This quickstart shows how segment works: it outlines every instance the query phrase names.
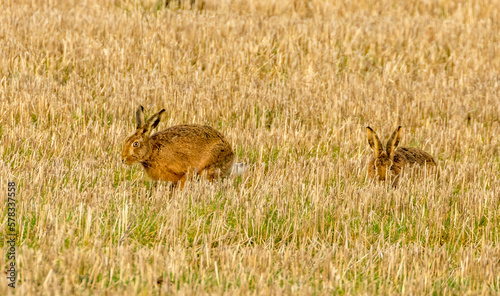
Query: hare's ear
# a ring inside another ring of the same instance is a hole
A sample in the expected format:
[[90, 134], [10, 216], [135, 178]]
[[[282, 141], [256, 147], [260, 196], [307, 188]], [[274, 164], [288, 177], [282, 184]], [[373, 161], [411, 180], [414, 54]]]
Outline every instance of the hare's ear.
[[399, 126], [394, 132], [391, 136], [386, 145], [386, 152], [390, 158], [391, 157], [394, 151], [399, 143], [401, 138], [401, 126]]
[[380, 140], [374, 131], [369, 127], [367, 127], [367, 135], [368, 141], [370, 146], [374, 152], [375, 156], [377, 157], [383, 152], [383, 148], [382, 144]]
[[149, 134], [153, 129], [157, 127], [161, 119], [162, 114], [165, 112], [165, 109], [162, 109], [162, 110], [155, 114], [150, 118], [148, 120], [144, 126], [144, 133]]
[[143, 114], [144, 109], [142, 105], [140, 105], [137, 110], [136, 112], [136, 116], [137, 126], [136, 128], [139, 129], [143, 127], [144, 123], [144, 112]]

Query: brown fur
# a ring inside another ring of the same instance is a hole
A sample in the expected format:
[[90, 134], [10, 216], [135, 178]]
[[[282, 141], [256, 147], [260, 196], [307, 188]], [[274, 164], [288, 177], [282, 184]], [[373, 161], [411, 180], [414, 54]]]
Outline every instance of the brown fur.
[[401, 147], [397, 148], [401, 138], [401, 126], [399, 126], [387, 142], [385, 152], [380, 140], [374, 131], [369, 127], [367, 127], [367, 135], [369, 144], [374, 152], [374, 156], [370, 160], [368, 166], [368, 173], [369, 177], [383, 181], [387, 179], [394, 179], [394, 185], [396, 185], [402, 171], [405, 166], [413, 166], [414, 164], [431, 166], [432, 167], [436, 166], [436, 163], [434, 159], [429, 153], [417, 148]]
[[234, 159], [234, 155], [230, 145], [223, 135], [209, 126], [195, 125], [178, 125], [166, 129], [149, 136], [150, 132], [159, 124], [163, 110], [154, 115], [144, 124], [143, 109], [141, 105], [136, 113], [137, 117], [137, 131], [126, 140], [121, 156], [125, 164], [141, 163], [148, 175], [155, 180], [169, 181], [176, 185], [179, 181], [182, 189], [186, 179], [193, 174], [205, 175], [211, 181], [225, 176], [230, 172]]

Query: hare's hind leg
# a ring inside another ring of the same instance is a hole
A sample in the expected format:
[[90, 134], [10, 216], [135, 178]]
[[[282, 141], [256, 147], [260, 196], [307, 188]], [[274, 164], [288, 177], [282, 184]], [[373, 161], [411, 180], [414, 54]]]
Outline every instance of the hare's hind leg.
[[230, 172], [234, 159], [234, 153], [230, 150], [222, 150], [223, 154], [219, 149], [219, 156], [216, 161], [210, 164], [204, 168], [203, 173], [206, 174], [206, 178], [210, 181], [224, 177]]

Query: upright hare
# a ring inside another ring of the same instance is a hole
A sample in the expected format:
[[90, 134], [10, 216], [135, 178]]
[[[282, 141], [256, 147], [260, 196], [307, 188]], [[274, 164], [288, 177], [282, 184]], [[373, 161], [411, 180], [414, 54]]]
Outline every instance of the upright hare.
[[436, 166], [436, 163], [433, 157], [428, 153], [420, 149], [416, 148], [401, 147], [397, 148], [401, 138], [401, 126], [399, 126], [389, 139], [386, 145], [385, 152], [380, 140], [374, 131], [369, 127], [367, 127], [367, 135], [369, 144], [374, 152], [373, 156], [370, 160], [368, 166], [368, 175], [373, 178], [383, 181], [387, 179], [395, 180], [393, 185], [397, 185], [398, 180], [403, 168], [408, 165], [411, 166], [415, 164], [431, 166]]
[[136, 111], [137, 125], [135, 133], [126, 139], [121, 156], [123, 162], [127, 164], [140, 163], [152, 179], [156, 180], [171, 181], [175, 186], [179, 181], [181, 190], [187, 178], [193, 174], [205, 175], [207, 179], [211, 181], [227, 175], [231, 170], [233, 163], [234, 155], [230, 145], [221, 133], [208, 126], [196, 125], [176, 125], [151, 135], [152, 130], [157, 127], [165, 110], [163, 109], [145, 121], [143, 113], [144, 109], [141, 105]]

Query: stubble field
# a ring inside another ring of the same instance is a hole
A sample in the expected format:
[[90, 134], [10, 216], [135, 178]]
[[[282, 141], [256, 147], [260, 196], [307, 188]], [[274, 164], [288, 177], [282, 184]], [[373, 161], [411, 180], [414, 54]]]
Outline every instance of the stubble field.
[[[4, 272], [0, 281], [0, 295], [99, 295], [236, 294], [496, 295], [500, 293], [500, 160], [499, 156], [500, 108], [500, 3], [494, 1], [323, 1], [207, 0], [191, 9], [163, 8], [161, 1], [94, 0], [80, 1], [0, 1], [0, 164], [1, 254], [6, 252], [7, 182], [15, 181], [18, 195], [16, 208], [18, 287], [8, 288]], [[183, 191], [173, 190], [166, 184], [152, 182], [139, 165], [125, 166], [119, 157], [124, 140], [135, 128], [134, 110], [142, 103], [148, 116], [163, 108], [167, 110], [159, 129], [182, 123], [207, 124], [223, 132], [232, 144], [239, 161], [252, 165], [244, 175], [213, 184], [202, 181], [191, 181]], [[403, 125], [402, 146], [421, 147], [436, 157], [439, 174], [425, 177], [404, 177], [396, 189], [367, 179], [366, 163], [372, 154], [364, 130], [369, 124], [385, 140], [398, 125]], [[9, 260], [2, 254], [0, 264], [5, 270]]]

